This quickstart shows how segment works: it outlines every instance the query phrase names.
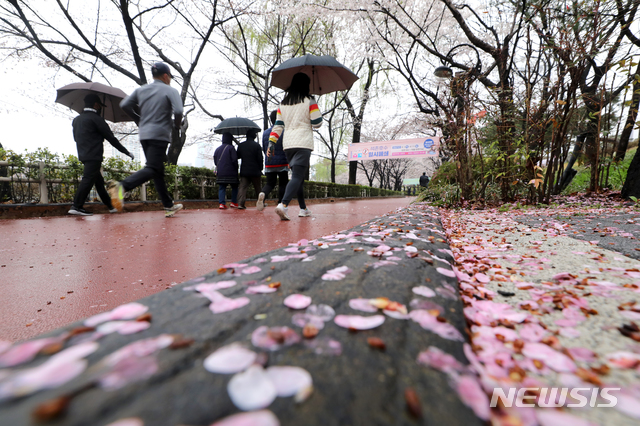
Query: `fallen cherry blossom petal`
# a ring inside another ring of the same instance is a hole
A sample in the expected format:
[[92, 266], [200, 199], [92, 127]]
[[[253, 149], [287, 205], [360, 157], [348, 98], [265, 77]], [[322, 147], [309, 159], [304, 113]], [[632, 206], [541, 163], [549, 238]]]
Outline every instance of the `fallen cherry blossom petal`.
[[313, 350], [315, 354], [320, 355], [334, 356], [338, 356], [342, 354], [342, 346], [340, 342], [335, 340], [328, 337], [318, 337], [312, 340], [307, 340], [303, 343], [306, 347]]
[[236, 285], [236, 281], [230, 280], [225, 281], [221, 281], [214, 283], [207, 283], [199, 284], [195, 286], [195, 290], [202, 293], [206, 293], [210, 291], [215, 291], [232, 287]]
[[99, 376], [98, 383], [100, 387], [106, 390], [111, 391], [119, 389], [131, 383], [149, 378], [158, 371], [158, 362], [154, 354], [140, 357], [131, 357], [123, 358], [111, 366]]
[[240, 308], [245, 306], [250, 303], [250, 299], [246, 297], [242, 297], [234, 299], [224, 297], [224, 299], [213, 302], [210, 304], [209, 309], [215, 314], [226, 312]]
[[313, 305], [309, 306], [305, 312], [306, 314], [313, 315], [319, 317], [324, 321], [330, 321], [335, 315], [335, 310], [331, 306], [324, 304], [320, 304], [318, 305]]
[[366, 330], [375, 328], [383, 324], [386, 318], [382, 315], [375, 315], [367, 317], [360, 316], [356, 315], [338, 315], [334, 318], [334, 322], [339, 326], [344, 328], [360, 330]]
[[17, 344], [6, 349], [0, 356], [0, 368], [7, 367], [11, 367], [25, 363], [32, 360], [43, 348], [49, 345], [60, 342], [60, 338], [55, 337], [53, 338], [46, 338], [38, 339]]
[[490, 282], [492, 280], [488, 276], [482, 273], [476, 273], [474, 276], [475, 279], [479, 282], [485, 284]]
[[292, 345], [296, 343], [300, 342], [301, 338], [295, 331], [290, 328], [285, 326], [281, 327], [274, 327], [260, 326], [252, 334], [251, 341], [254, 346], [273, 351], [277, 350], [283, 347]]
[[242, 270], [242, 274], [253, 274], [261, 271], [262, 270], [260, 267], [254, 266], [250, 266], [243, 269]]
[[460, 332], [452, 325], [446, 322], [441, 322], [434, 316], [425, 311], [414, 310], [409, 313], [411, 319], [419, 324], [421, 327], [434, 333], [445, 339], [457, 341], [464, 341], [464, 339]]
[[530, 323], [523, 325], [519, 330], [520, 337], [525, 340], [531, 342], [537, 342], [541, 341], [543, 337], [544, 337], [549, 333], [545, 329], [538, 324]]
[[324, 320], [318, 316], [305, 313], [297, 313], [292, 316], [292, 323], [297, 326], [303, 328], [308, 325], [315, 327], [318, 331], [324, 328]]
[[547, 345], [540, 343], [532, 343], [530, 342], [525, 344], [522, 350], [522, 354], [534, 360], [541, 360], [549, 367], [558, 372], [573, 372], [578, 368], [575, 364], [568, 356], [556, 351]]
[[386, 309], [382, 312], [386, 315], [395, 319], [404, 320], [409, 319], [410, 317], [407, 313], [403, 313], [399, 311]]
[[122, 335], [134, 334], [147, 329], [152, 325], [146, 321], [108, 321], [110, 322], [103, 323], [96, 328], [96, 331], [101, 334], [104, 335], [110, 334], [114, 332], [117, 332]]
[[136, 302], [121, 305], [110, 311], [93, 316], [85, 320], [84, 325], [90, 327], [94, 327], [101, 323], [112, 320], [127, 320], [134, 319], [148, 311], [148, 307]]
[[346, 266], [340, 266], [342, 267], [335, 268], [328, 271], [324, 274], [322, 276], [322, 280], [326, 280], [333, 281], [341, 280], [346, 277], [346, 275], [350, 273], [352, 271]]
[[231, 344], [220, 348], [205, 358], [203, 365], [206, 370], [213, 373], [226, 374], [233, 374], [243, 371], [253, 364], [257, 357], [256, 353], [236, 343]]
[[436, 294], [433, 289], [430, 288], [425, 286], [418, 286], [412, 288], [412, 292], [419, 295], [430, 298], [436, 296]]
[[591, 362], [596, 361], [597, 357], [595, 353], [589, 349], [580, 347], [573, 347], [568, 349], [568, 351], [571, 355], [574, 360], [578, 361]]
[[269, 287], [269, 285], [263, 284], [261, 285], [251, 286], [246, 289], [245, 292], [247, 294], [264, 294], [273, 293], [277, 291], [278, 290], [277, 288]]
[[490, 405], [488, 397], [475, 377], [467, 375], [463, 375], [455, 379], [456, 389], [460, 398], [464, 404], [471, 408], [478, 417], [483, 420], [488, 420], [490, 415]]
[[636, 419], [640, 419], [640, 395], [638, 395], [639, 392], [632, 393], [629, 389], [624, 389], [620, 392], [616, 392], [615, 394], [617, 401], [615, 408], [619, 411], [631, 417]]
[[311, 297], [300, 294], [292, 294], [288, 296], [283, 301], [284, 305], [292, 309], [305, 309], [310, 305], [312, 301]]
[[312, 386], [312, 378], [308, 371], [302, 368], [293, 366], [272, 366], [266, 369], [266, 374], [276, 388], [277, 396], [282, 397], [288, 397], [296, 395], [299, 392]]
[[410, 303], [410, 307], [415, 310], [437, 310], [441, 314], [445, 313], [445, 309], [440, 305], [436, 303], [429, 300], [419, 299], [413, 299]]
[[619, 314], [624, 317], [628, 319], [633, 320], [640, 321], [640, 314], [639, 312], [624, 310], [623, 311], [619, 311]]
[[108, 366], [114, 365], [122, 359], [132, 357], [144, 357], [169, 346], [173, 343], [174, 337], [167, 334], [163, 334], [155, 337], [139, 340], [131, 343], [106, 356], [101, 362]]
[[144, 422], [139, 418], [132, 418], [134, 417], [130, 418], [121, 419], [107, 425], [105, 426], [144, 426]]
[[464, 367], [460, 362], [451, 355], [434, 346], [430, 346], [427, 350], [419, 353], [417, 360], [419, 364], [436, 369], [445, 373], [454, 371], [461, 372]]
[[229, 396], [234, 404], [240, 409], [244, 411], [249, 411], [256, 410], [268, 407], [274, 401], [277, 396], [277, 392], [276, 388], [262, 367], [258, 365], [252, 365], [246, 371], [234, 375], [228, 384], [227, 389]]
[[579, 337], [581, 335], [580, 331], [574, 328], [570, 327], [564, 327], [559, 330], [559, 334], [564, 337], [571, 338], [571, 339]]
[[269, 410], [262, 410], [256, 411], [235, 414], [224, 418], [209, 426], [280, 426], [280, 423], [277, 417]]
[[614, 366], [620, 368], [633, 368], [640, 365], [640, 354], [624, 351], [618, 351], [605, 355], [608, 362]]
[[456, 276], [455, 272], [452, 270], [446, 269], [441, 267], [437, 267], [436, 270], [439, 273], [448, 277], [455, 278]]
[[369, 312], [373, 313], [378, 311], [378, 308], [374, 306], [370, 303], [370, 299], [357, 298], [355, 299], [350, 299], [349, 304], [350, 308], [361, 311], [365, 312]]

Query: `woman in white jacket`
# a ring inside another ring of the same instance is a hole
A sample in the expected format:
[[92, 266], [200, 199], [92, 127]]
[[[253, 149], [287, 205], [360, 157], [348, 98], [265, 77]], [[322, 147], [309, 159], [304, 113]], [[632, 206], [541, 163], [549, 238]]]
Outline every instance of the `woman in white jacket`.
[[281, 203], [277, 206], [275, 211], [282, 220], [290, 220], [288, 213], [288, 206], [293, 196], [297, 196], [300, 209], [299, 217], [307, 217], [311, 214], [306, 207], [303, 190], [303, 183], [309, 169], [311, 152], [314, 148], [313, 129], [321, 127], [322, 123], [322, 116], [315, 100], [309, 93], [310, 78], [304, 73], [298, 73], [293, 76], [291, 84], [285, 92], [285, 96], [277, 111], [277, 117], [269, 138], [270, 144], [267, 155], [271, 155], [282, 132], [286, 129], [282, 141], [285, 154], [292, 172], [292, 178], [288, 183]]

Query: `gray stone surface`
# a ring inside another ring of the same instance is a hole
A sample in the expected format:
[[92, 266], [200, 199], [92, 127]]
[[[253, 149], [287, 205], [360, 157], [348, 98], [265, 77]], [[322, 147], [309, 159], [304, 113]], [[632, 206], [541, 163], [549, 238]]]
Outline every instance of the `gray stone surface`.
[[[194, 280], [141, 300], [153, 317], [151, 328], [140, 333], [127, 336], [112, 334], [101, 339], [99, 351], [87, 357], [91, 365], [128, 343], [164, 333], [179, 334], [196, 340], [190, 347], [175, 350], [163, 349], [159, 354], [159, 371], [150, 378], [111, 392], [96, 388], [83, 391], [74, 397], [65, 416], [49, 424], [74, 426], [103, 425], [127, 417], [139, 417], [148, 425], [208, 425], [221, 418], [240, 411], [230, 400], [226, 388], [232, 375], [213, 374], [203, 369], [203, 360], [216, 349], [234, 342], [243, 342], [257, 352], [261, 350], [251, 346], [251, 333], [260, 326], [288, 326], [300, 332], [290, 321], [295, 312], [282, 304], [288, 294], [301, 293], [312, 297], [314, 304], [329, 304], [339, 314], [372, 315], [349, 308], [349, 299], [383, 297], [408, 305], [413, 298], [421, 298], [411, 292], [416, 284], [439, 288], [443, 282], [456, 286], [457, 281], [437, 273], [434, 266], [449, 268], [444, 262], [435, 261], [433, 265], [423, 259], [431, 257], [425, 250], [451, 262], [435, 210], [424, 207], [411, 207], [344, 232], [372, 233], [371, 225], [381, 226], [390, 233], [383, 241], [387, 246], [404, 248], [409, 241], [419, 250], [420, 256], [409, 258], [404, 250], [397, 252], [398, 264], [373, 268], [378, 259], [366, 254], [381, 242], [365, 242], [364, 238], [382, 238], [369, 235], [356, 236], [359, 242], [325, 241], [336, 246], [307, 252], [316, 260], [303, 262], [299, 259], [255, 264], [263, 270], [252, 275], [233, 276], [215, 271], [205, 276], [203, 283], [234, 279], [239, 285], [221, 291], [226, 297], [245, 297], [246, 281], [269, 279], [281, 282], [280, 290], [271, 294], [248, 295], [251, 301], [246, 307], [215, 315], [208, 309], [209, 301], [193, 291], [184, 291]], [[444, 374], [416, 364], [417, 354], [431, 346], [437, 346], [466, 364], [461, 342], [446, 340], [422, 328], [412, 320], [400, 320], [387, 317], [383, 325], [373, 330], [353, 332], [337, 326], [333, 321], [327, 322], [317, 337], [329, 337], [342, 343], [342, 354], [338, 356], [317, 355], [303, 344], [297, 344], [268, 354], [268, 365], [290, 365], [304, 367], [313, 377], [314, 393], [304, 402], [298, 405], [290, 398], [277, 398], [269, 407], [284, 425], [472, 425], [481, 423], [450, 387]], [[42, 402], [77, 391], [93, 380], [86, 371], [82, 376], [57, 389], [37, 393], [32, 396], [0, 404], [0, 425], [32, 425], [31, 413]], [[431, 299], [445, 308], [444, 317], [467, 337], [461, 302], [437, 296]], [[421, 402], [423, 417], [417, 420], [408, 413], [404, 396], [406, 387], [414, 387]], [[346, 265], [353, 271], [341, 281], [325, 281], [320, 278], [327, 270]], [[247, 259], [240, 263], [250, 263], [258, 259], [291, 254], [279, 249]], [[367, 338], [376, 336], [385, 342], [386, 350], [382, 351], [368, 347]], [[411, 230], [420, 238], [430, 238], [430, 242], [403, 238]], [[56, 336], [81, 324], [75, 324], [48, 334]], [[46, 357], [40, 356], [27, 366], [41, 363]], [[257, 314], [267, 314], [264, 320], [253, 319]]]

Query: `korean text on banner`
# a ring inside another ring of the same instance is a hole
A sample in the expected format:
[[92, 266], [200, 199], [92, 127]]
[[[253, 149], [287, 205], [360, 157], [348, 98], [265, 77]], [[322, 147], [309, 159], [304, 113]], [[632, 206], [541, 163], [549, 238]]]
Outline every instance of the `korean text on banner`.
[[439, 137], [422, 138], [399, 140], [350, 144], [348, 152], [349, 161], [388, 159], [436, 157], [439, 155]]

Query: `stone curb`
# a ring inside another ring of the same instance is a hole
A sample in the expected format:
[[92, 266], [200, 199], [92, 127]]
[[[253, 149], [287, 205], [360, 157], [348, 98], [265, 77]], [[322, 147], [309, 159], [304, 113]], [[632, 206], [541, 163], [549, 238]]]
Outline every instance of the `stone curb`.
[[[290, 322], [295, 311], [283, 306], [285, 296], [299, 292], [313, 298], [313, 303], [331, 305], [338, 315], [372, 315], [349, 308], [349, 299], [385, 297], [408, 306], [411, 299], [425, 299], [411, 292], [414, 286], [429, 286], [440, 294], [432, 299], [444, 308], [442, 316], [465, 337], [465, 322], [458, 293], [446, 299], [439, 290], [446, 286], [457, 287], [457, 280], [437, 272], [436, 266], [450, 270], [449, 262], [453, 262], [436, 210], [425, 206], [413, 206], [373, 220], [331, 237], [324, 237], [301, 246], [308, 248], [296, 258], [278, 261], [293, 254], [283, 248], [251, 257], [240, 263], [260, 267], [260, 271], [244, 275], [240, 266], [217, 271], [140, 300], [148, 308], [152, 318], [151, 328], [134, 335], [122, 336], [114, 333], [99, 340], [100, 348], [87, 357], [90, 366], [128, 343], [166, 333], [194, 339], [193, 345], [177, 350], [162, 349], [158, 358], [158, 371], [148, 379], [108, 392], [95, 387], [77, 392], [95, 380], [88, 371], [60, 388], [40, 392], [28, 397], [0, 404], [0, 424], [30, 425], [32, 411], [43, 402], [76, 392], [65, 416], [53, 425], [103, 425], [127, 417], [140, 417], [146, 425], [207, 425], [239, 411], [230, 400], [226, 388], [232, 375], [213, 374], [203, 368], [203, 359], [222, 346], [238, 342], [257, 352], [263, 351], [251, 345], [251, 334], [260, 326], [288, 326], [300, 333], [300, 329]], [[476, 425], [483, 424], [451, 389], [445, 374], [418, 364], [416, 360], [420, 352], [434, 345], [466, 365], [462, 342], [445, 339], [424, 329], [417, 322], [386, 317], [385, 323], [377, 328], [365, 331], [348, 331], [329, 320], [316, 338], [331, 338], [341, 343], [343, 354], [336, 356], [318, 355], [304, 343], [265, 353], [268, 365], [290, 365], [304, 367], [313, 377], [314, 391], [306, 402], [295, 404], [291, 398], [277, 398], [269, 407], [284, 425], [408, 425], [421, 424]], [[198, 283], [212, 283], [234, 279], [238, 285], [219, 291], [229, 298], [249, 297], [250, 303], [242, 308], [214, 315], [208, 308], [209, 301], [188, 288]], [[282, 284], [276, 293], [245, 296], [248, 281]], [[395, 263], [380, 264], [381, 260], [366, 253], [382, 244], [391, 247]], [[421, 405], [422, 417], [412, 416], [407, 409], [406, 388], [414, 389]], [[345, 265], [351, 270], [342, 280], [328, 281], [321, 278], [326, 272]], [[373, 349], [366, 342], [370, 336], [384, 340], [386, 350]], [[77, 323], [47, 334], [54, 337], [83, 324]], [[40, 356], [28, 366], [38, 365], [44, 357]]]

